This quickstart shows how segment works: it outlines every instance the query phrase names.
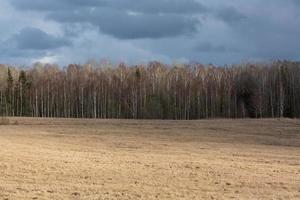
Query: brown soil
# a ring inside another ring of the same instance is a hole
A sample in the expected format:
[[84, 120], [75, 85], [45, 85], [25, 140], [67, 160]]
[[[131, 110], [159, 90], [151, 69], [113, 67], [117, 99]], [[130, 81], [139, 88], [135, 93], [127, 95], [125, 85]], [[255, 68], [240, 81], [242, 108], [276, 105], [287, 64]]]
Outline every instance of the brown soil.
[[0, 199], [124, 199], [276, 199], [300, 199], [300, 120], [279, 119], [273, 120], [219, 120], [187, 121], [105, 120], [9, 118], [11, 125], [0, 125]]

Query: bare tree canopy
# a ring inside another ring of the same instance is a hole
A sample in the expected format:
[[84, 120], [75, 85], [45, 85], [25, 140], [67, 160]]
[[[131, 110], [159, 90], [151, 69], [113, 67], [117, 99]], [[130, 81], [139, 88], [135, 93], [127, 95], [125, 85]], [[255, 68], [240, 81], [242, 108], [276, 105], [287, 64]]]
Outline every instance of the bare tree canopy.
[[141, 119], [186, 119], [221, 118], [243, 118], [247, 117], [256, 118], [287, 117], [300, 118], [300, 63], [284, 61], [279, 61], [274, 63], [262, 64], [247, 64], [223, 67], [207, 66], [199, 64], [192, 64], [176, 66], [171, 66], [156, 62], [152, 62], [146, 65], [128, 66], [121, 64], [113, 68], [104, 64], [90, 63], [83, 65], [71, 64], [64, 68], [54, 65], [48, 65], [37, 64], [25, 69], [0, 65], [0, 115], [5, 116], [61, 117], [86, 118], [118, 118]]

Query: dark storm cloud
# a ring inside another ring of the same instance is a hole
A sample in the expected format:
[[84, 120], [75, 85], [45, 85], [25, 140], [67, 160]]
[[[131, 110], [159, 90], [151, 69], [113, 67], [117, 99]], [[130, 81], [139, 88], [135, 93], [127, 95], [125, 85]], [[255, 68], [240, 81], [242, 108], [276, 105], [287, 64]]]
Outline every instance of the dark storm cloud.
[[103, 6], [107, 3], [106, 2], [105, 0], [49, 0], [10, 0], [11, 4], [16, 8], [22, 10], [46, 11], [60, 10], [64, 10], [77, 9], [81, 7], [98, 6]]
[[240, 13], [236, 8], [232, 7], [225, 7], [227, 8], [222, 8], [217, 11], [216, 13], [216, 17], [226, 22], [230, 23], [234, 23], [236, 22], [247, 18], [244, 14]]
[[194, 0], [153, 0], [149, 1], [133, 0], [90, 0], [86, 1], [76, 0], [54, 0], [50, 1], [30, 0], [13, 0], [12, 2], [15, 7], [19, 9], [24, 9], [40, 11], [45, 10], [47, 11], [47, 19], [51, 19], [61, 23], [79, 23], [83, 22], [92, 24], [98, 27], [104, 33], [115, 37], [121, 39], [159, 38], [164, 37], [173, 37], [179, 35], [187, 34], [196, 32], [197, 25], [200, 25], [200, 21], [195, 19], [193, 15], [200, 13], [205, 13], [207, 9], [201, 4]]
[[19, 49], [41, 50], [50, 49], [54, 49], [65, 46], [69, 46], [72, 44], [67, 39], [56, 37], [48, 34], [36, 28], [34, 28], [28, 27], [21, 30], [20, 33], [14, 35], [10, 40], [11, 42], [16, 44]]
[[[8, 51], [11, 58], [28, 57], [41, 60], [51, 54], [57, 57], [58, 62], [64, 62], [67, 56], [69, 62], [79, 61], [83, 62], [87, 59], [103, 57], [115, 60], [121, 59], [142, 60], [148, 61], [154, 59], [170, 62], [174, 60], [195, 60], [208, 63], [214, 62], [219, 64], [237, 62], [245, 60], [252, 60], [287, 59], [300, 60], [299, 40], [300, 30], [300, 0], [254, 0], [250, 1], [236, 0], [1, 0], [0, 32], [2, 37], [0, 41], [0, 49], [6, 49], [1, 54], [2, 61]], [[46, 33], [40, 30], [48, 30], [52, 33], [64, 37], [59, 37]], [[39, 29], [28, 29], [23, 27], [36, 27]], [[10, 38], [9, 42], [2, 42]]]
[[103, 9], [99, 9], [91, 11], [86, 9], [79, 12], [57, 12], [49, 14], [48, 18], [59, 22], [68, 23], [76, 23], [83, 22], [90, 23], [98, 27], [104, 33], [122, 39], [152, 38], [171, 37], [183, 34], [187, 34], [196, 32], [197, 25], [200, 25], [200, 21], [194, 18], [190, 17], [186, 17], [174, 14], [162, 15], [140, 14], [131, 14], [124, 12], [120, 12], [113, 10]]
[[152, 1], [144, 0], [109, 0], [107, 4], [114, 8], [130, 10], [138, 12], [157, 14], [158, 13], [172, 13], [183, 14], [202, 13], [207, 11], [207, 8], [198, 2], [194, 0], [150, 0]]
[[41, 10], [62, 10], [79, 9], [89, 7], [105, 7], [111, 9], [125, 10], [129, 10], [137, 12], [150, 13], [175, 13], [188, 14], [195, 13], [204, 12], [208, 9], [198, 2], [194, 0], [53, 0], [49, 1], [43, 0], [11, 0], [11, 2], [15, 7], [19, 9], [34, 10], [40, 11]]
[[124, 14], [108, 15], [102, 16], [97, 22], [98, 25], [101, 31], [107, 34], [112, 35], [117, 38], [126, 39], [150, 38], [173, 37], [179, 35], [192, 33], [196, 33], [196, 27], [199, 23], [199, 21], [195, 19], [189, 18], [180, 17], [176, 15], [159, 16], [145, 15], [139, 16]]

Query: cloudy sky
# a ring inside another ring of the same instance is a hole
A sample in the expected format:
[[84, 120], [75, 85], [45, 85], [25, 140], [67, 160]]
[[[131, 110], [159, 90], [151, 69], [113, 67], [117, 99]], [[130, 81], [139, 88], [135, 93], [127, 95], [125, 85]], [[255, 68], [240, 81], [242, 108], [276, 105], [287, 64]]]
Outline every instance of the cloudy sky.
[[64, 65], [68, 63], [83, 63], [91, 59], [99, 60], [108, 59], [114, 62], [141, 63], [156, 60], [167, 63], [182, 62], [192, 62], [211, 63], [219, 65], [251, 61], [268, 61], [278, 59], [300, 60], [300, 0], [162, 0], [0, 0], [0, 63], [13, 64], [23, 64], [27, 65], [36, 62], [49, 62]]

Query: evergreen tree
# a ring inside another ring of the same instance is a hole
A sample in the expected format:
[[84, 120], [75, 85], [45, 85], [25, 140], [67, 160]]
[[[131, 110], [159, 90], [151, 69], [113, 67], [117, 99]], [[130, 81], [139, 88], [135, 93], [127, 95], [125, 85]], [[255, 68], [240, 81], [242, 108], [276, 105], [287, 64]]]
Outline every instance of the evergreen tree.
[[25, 71], [21, 70], [19, 77], [19, 87], [20, 109], [20, 116], [28, 116], [28, 115], [30, 112], [29, 104], [28, 100], [28, 90], [30, 85], [28, 81], [27, 80]]
[[13, 79], [10, 68], [8, 68], [7, 79], [6, 97], [6, 114], [9, 116], [13, 115]]

